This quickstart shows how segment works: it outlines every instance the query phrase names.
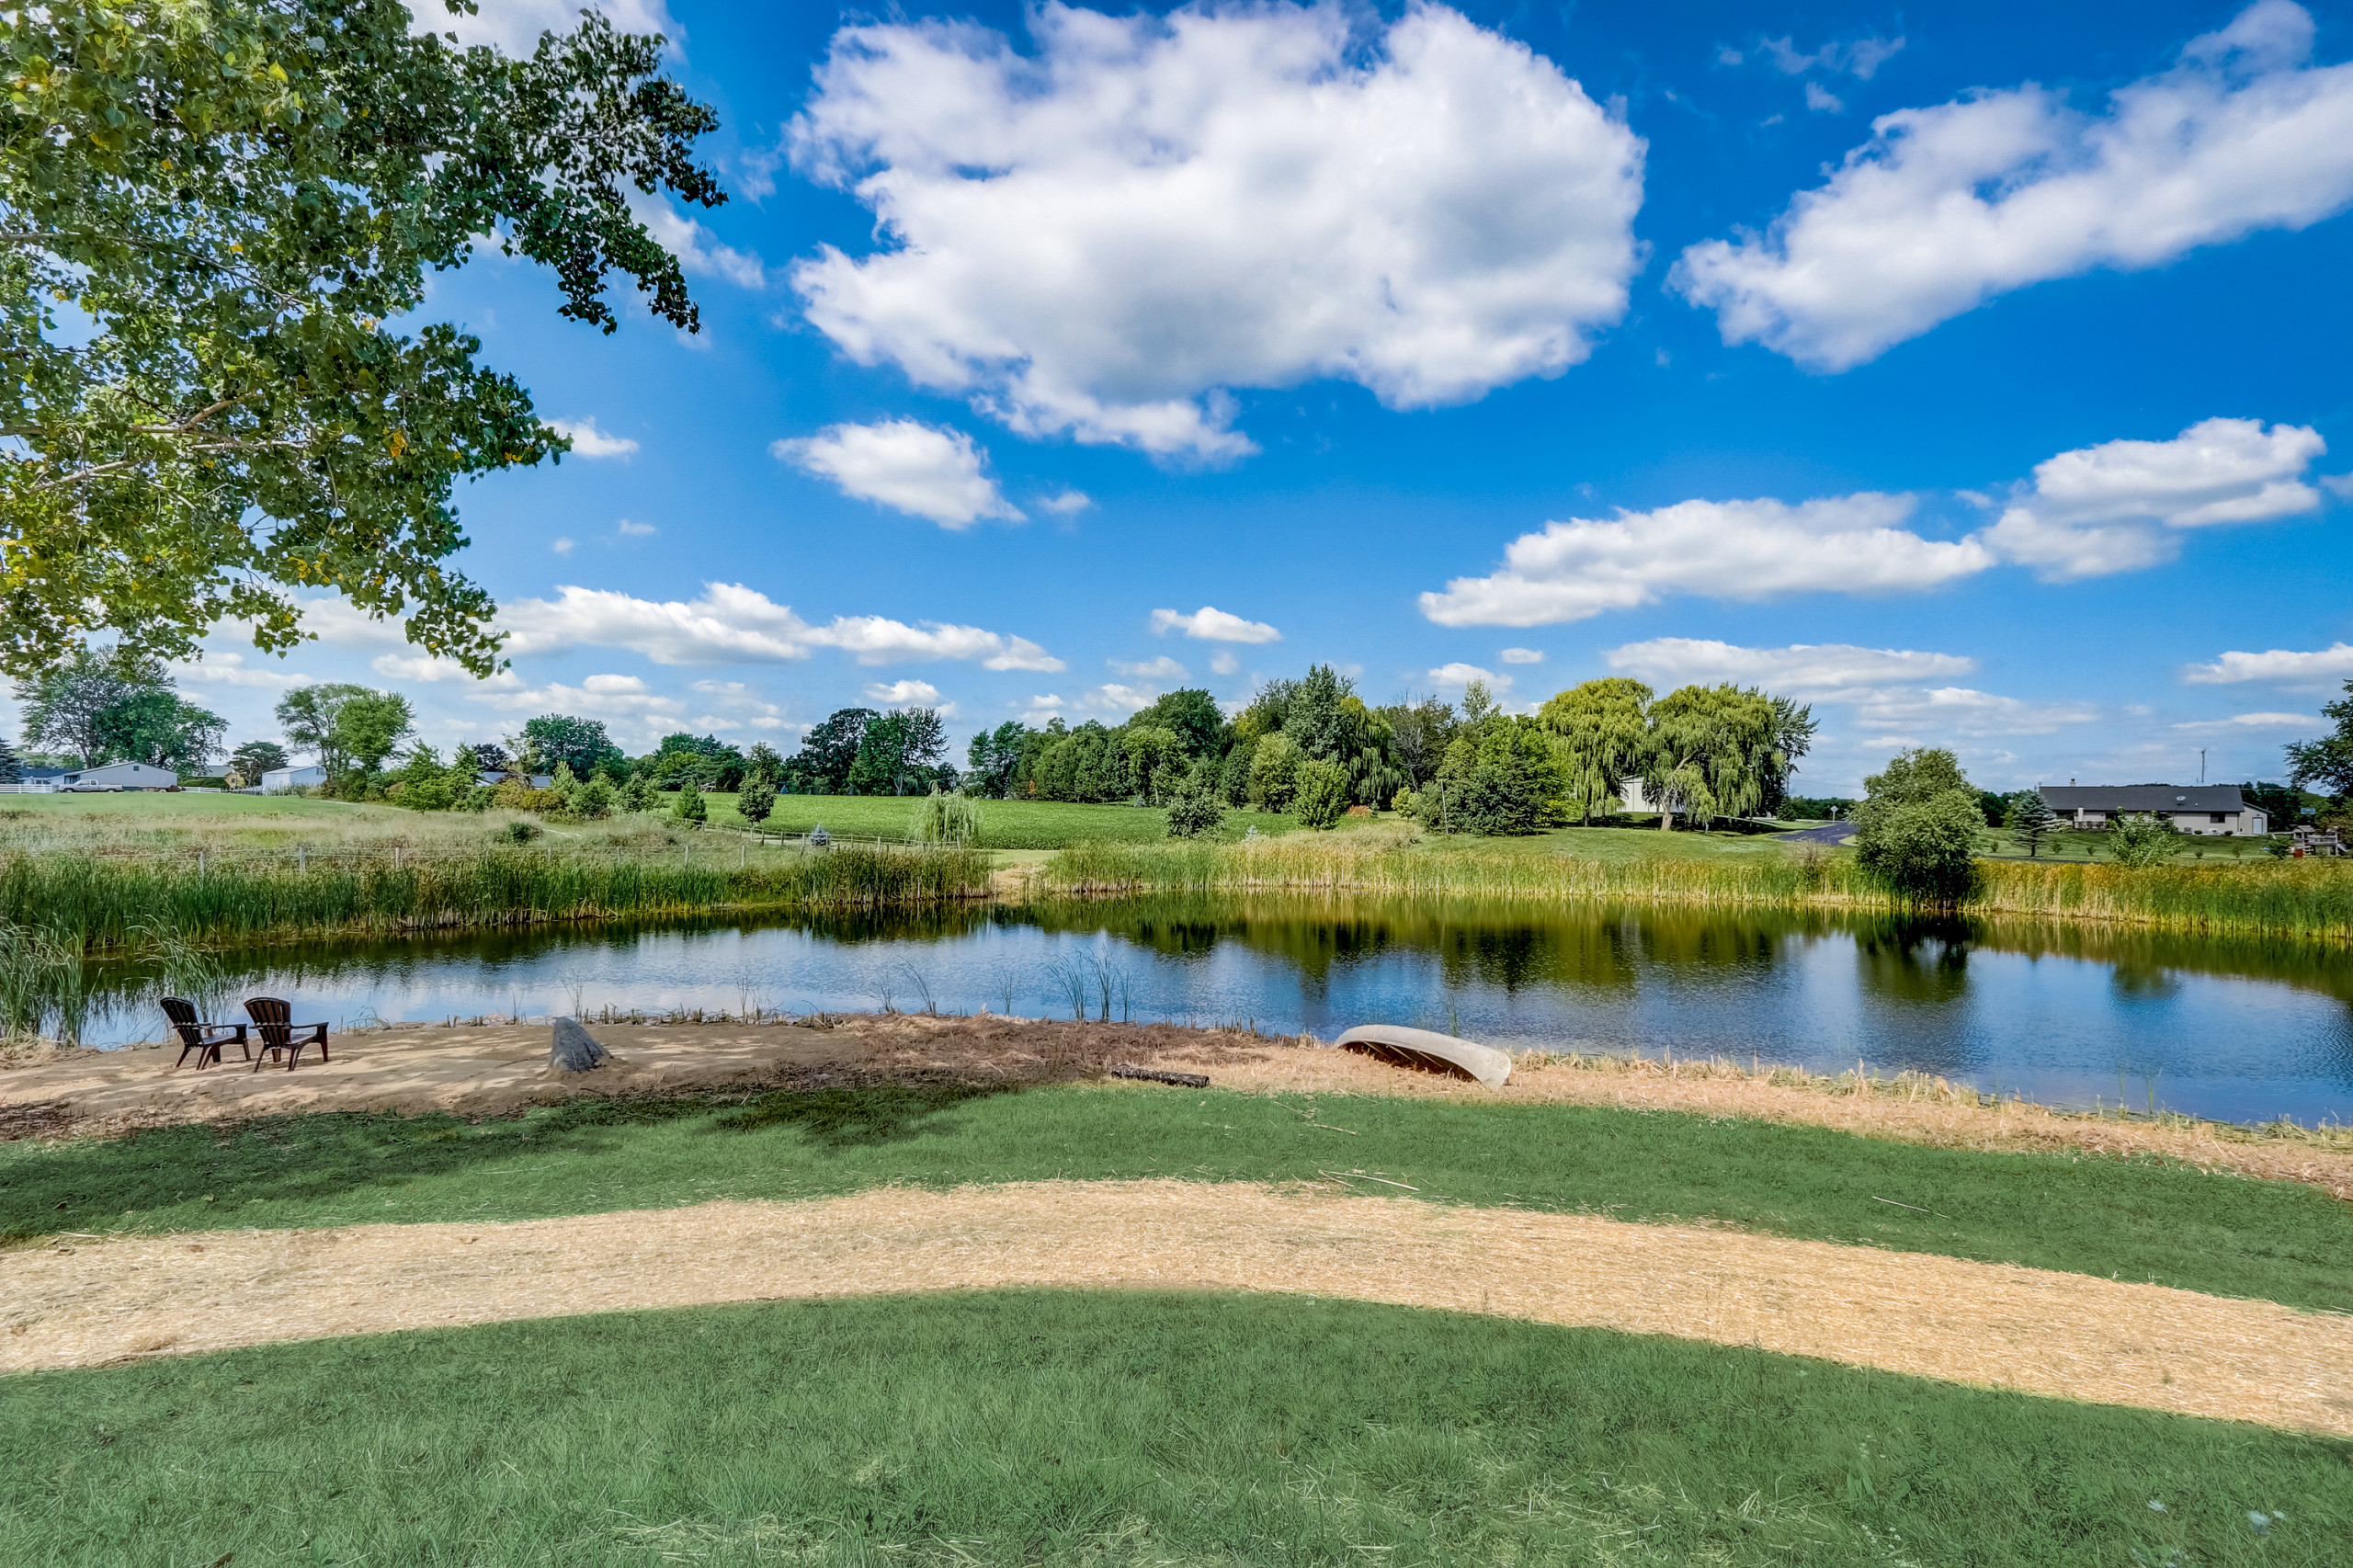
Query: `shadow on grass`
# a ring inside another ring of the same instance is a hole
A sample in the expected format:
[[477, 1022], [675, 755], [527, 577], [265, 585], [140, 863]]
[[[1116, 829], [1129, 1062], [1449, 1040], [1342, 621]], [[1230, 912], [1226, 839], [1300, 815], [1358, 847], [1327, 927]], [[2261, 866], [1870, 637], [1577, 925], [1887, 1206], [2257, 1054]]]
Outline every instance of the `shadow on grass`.
[[688, 1135], [798, 1137], [802, 1147], [824, 1153], [868, 1149], [918, 1136], [942, 1114], [972, 1099], [1012, 1091], [952, 1085], [837, 1086], [773, 1091], [750, 1097], [577, 1101], [476, 1123], [451, 1115], [335, 1112], [144, 1131], [122, 1138], [0, 1146], [0, 1249], [62, 1233], [212, 1228], [227, 1222], [267, 1222], [246, 1206], [272, 1202], [318, 1203], [482, 1171], [523, 1158], [623, 1156], [631, 1141], [623, 1130], [677, 1123]]
[[713, 1127], [732, 1132], [750, 1132], [776, 1127], [798, 1127], [813, 1142], [832, 1149], [869, 1147], [914, 1136], [939, 1113], [969, 1101], [1011, 1091], [1004, 1088], [963, 1085], [878, 1085], [770, 1093], [714, 1119]]

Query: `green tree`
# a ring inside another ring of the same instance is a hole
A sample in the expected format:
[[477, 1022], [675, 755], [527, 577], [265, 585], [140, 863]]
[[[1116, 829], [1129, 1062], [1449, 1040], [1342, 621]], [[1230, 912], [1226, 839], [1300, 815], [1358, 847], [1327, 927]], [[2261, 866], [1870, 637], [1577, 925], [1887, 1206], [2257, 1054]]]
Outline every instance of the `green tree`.
[[621, 788], [620, 794], [621, 810], [632, 813], [641, 813], [652, 811], [655, 805], [656, 791], [651, 777], [643, 773], [634, 773]]
[[1853, 841], [1859, 864], [1900, 893], [1950, 903], [1963, 898], [1974, 881], [1976, 843], [1984, 824], [1976, 790], [1969, 783], [1949, 749], [1929, 748], [1901, 751], [1881, 774], [1866, 778], [1867, 796], [1850, 813], [1858, 827]]
[[0, 735], [0, 784], [11, 784], [18, 782], [23, 778], [24, 763], [4, 735]]
[[681, 788], [672, 808], [672, 818], [680, 825], [691, 828], [700, 828], [708, 820], [708, 807], [698, 783], [688, 779]]
[[1209, 690], [1199, 688], [1184, 688], [1163, 695], [1132, 716], [1129, 723], [1167, 730], [1176, 734], [1188, 757], [1215, 757], [1222, 753], [1228, 727], [1223, 714]]
[[787, 762], [787, 770], [805, 793], [838, 794], [847, 789], [860, 751], [866, 726], [881, 717], [875, 710], [856, 708], [837, 710], [812, 728], [799, 751]]
[[745, 788], [748, 788], [755, 780], [767, 785], [772, 801], [778, 788], [784, 780], [784, 763], [779, 753], [766, 742], [755, 743], [746, 759]]
[[208, 757], [218, 750], [227, 723], [215, 713], [183, 699], [168, 689], [150, 688], [128, 697], [98, 715], [99, 754], [115, 759], [142, 762], [180, 772], [199, 772]]
[[2111, 852], [2120, 863], [2134, 869], [2144, 869], [2171, 858], [2180, 846], [2181, 839], [2171, 823], [2154, 814], [2135, 813], [2116, 821], [2105, 834]]
[[369, 689], [343, 699], [335, 708], [333, 734], [334, 749], [355, 763], [362, 773], [374, 773], [402, 740], [414, 733], [414, 715], [408, 699], [397, 694]]
[[1418, 791], [1434, 779], [1458, 721], [1452, 706], [1433, 697], [1385, 707], [1373, 710], [1388, 731], [1390, 758], [1404, 778], [1404, 788]]
[[756, 826], [764, 822], [772, 814], [777, 798], [776, 786], [770, 778], [758, 772], [748, 773], [740, 789], [737, 799], [737, 811], [744, 818]]
[[1209, 757], [1199, 758], [1172, 791], [1165, 812], [1167, 836], [1191, 838], [1215, 835], [1222, 826], [1225, 808], [1218, 791], [1218, 767]]
[[[1437, 778], [1443, 800], [1442, 821], [1432, 822], [1444, 831], [1501, 835], [1531, 834], [1543, 824], [1547, 803], [1563, 796], [1567, 769], [1558, 755], [1558, 741], [1537, 722], [1490, 713], [1474, 729], [1467, 725], [1450, 744]], [[1435, 798], [1424, 796], [1424, 816], [1437, 816]]]
[[[2343, 683], [2346, 696], [2321, 708], [2322, 715], [2334, 722], [2334, 732], [2315, 741], [2290, 743], [2285, 749], [2291, 788], [2298, 790], [2314, 787], [2327, 793], [2340, 810], [2353, 791], [2353, 679]], [[2297, 825], [2293, 816], [2281, 825], [2282, 829]]]
[[612, 743], [602, 722], [553, 713], [529, 720], [521, 731], [530, 754], [539, 767], [551, 772], [560, 766], [568, 766], [575, 777], [584, 778], [603, 766], [622, 759], [620, 748]]
[[1654, 693], [1646, 684], [1624, 676], [1591, 680], [1552, 696], [1540, 708], [1537, 722], [1562, 742], [1559, 753], [1565, 778], [1564, 800], [1567, 807], [1588, 824], [1594, 815], [1616, 813], [1623, 809], [1623, 780], [1642, 773], [1652, 743], [1647, 710]]
[[1764, 807], [1770, 772], [1787, 763], [1775, 750], [1776, 714], [1772, 701], [1756, 691], [1724, 685], [1706, 688], [1694, 685], [1680, 688], [1654, 702], [1649, 711], [1649, 735], [1641, 772], [1647, 796], [1661, 810], [1660, 828], [1671, 831], [1677, 812], [1701, 823], [1717, 816], [1748, 816]]
[[83, 631], [110, 627], [129, 646], [181, 656], [222, 619], [250, 621], [257, 647], [284, 652], [302, 636], [294, 590], [330, 587], [371, 617], [404, 617], [409, 641], [486, 675], [495, 664], [494, 606], [445, 562], [466, 544], [449, 497], [455, 478], [536, 463], [569, 444], [537, 418], [523, 386], [476, 363], [479, 341], [446, 324], [393, 331], [427, 303], [426, 274], [464, 266], [483, 236], [553, 268], [566, 316], [612, 331], [608, 278], [629, 278], [655, 314], [687, 331], [699, 324], [679, 267], [632, 211], [632, 197], [663, 189], [710, 206], [724, 197], [689, 151], [717, 119], [658, 74], [660, 40], [620, 36], [596, 16], [520, 61], [417, 33], [402, 0], [56, 0], [9, 6], [0, 37], [11, 87], [0, 109], [0, 350], [14, 387], [1, 432], [0, 662], [18, 673], [51, 666]]
[[2039, 789], [2018, 792], [2009, 799], [2006, 825], [2029, 842], [2030, 858], [2038, 857], [2040, 841], [2060, 828], [2060, 820]]
[[290, 760], [285, 750], [275, 743], [264, 741], [250, 741], [241, 744], [229, 756], [228, 765], [250, 784], [258, 784], [263, 774], [286, 768]]
[[1297, 790], [1303, 758], [1297, 744], [1287, 733], [1278, 732], [1259, 740], [1251, 759], [1246, 795], [1251, 804], [1277, 812], [1290, 811]]
[[369, 688], [348, 683], [322, 683], [295, 687], [276, 705], [275, 715], [284, 733], [296, 748], [311, 753], [330, 775], [344, 772], [349, 761], [335, 739], [336, 718], [342, 704], [355, 698], [370, 695]]
[[1302, 759], [1298, 767], [1291, 808], [1302, 826], [1324, 831], [1335, 825], [1347, 808], [1348, 798], [1347, 771], [1338, 764], [1324, 758], [1313, 757]]
[[1132, 720], [1120, 731], [1120, 746], [1127, 762], [1129, 774], [1146, 804], [1159, 804], [1188, 770], [1189, 764], [1184, 742], [1176, 732], [1154, 725], [1138, 723]]
[[1025, 741], [1035, 733], [1020, 721], [1006, 721], [993, 731], [984, 729], [974, 735], [968, 745], [969, 785], [975, 792], [1011, 799], [1026, 752]]
[[572, 796], [572, 805], [574, 812], [585, 820], [602, 820], [612, 815], [618, 793], [604, 773], [599, 772], [581, 782]]
[[918, 842], [955, 846], [976, 846], [982, 837], [982, 816], [976, 802], [961, 793], [945, 793], [936, 786], [916, 805], [913, 825], [915, 837]]
[[72, 754], [85, 766], [96, 765], [108, 757], [108, 714], [129, 700], [145, 694], [170, 694], [171, 681], [160, 661], [133, 648], [119, 645], [98, 648], [75, 643], [59, 662], [45, 670], [22, 676], [15, 684], [15, 696], [22, 707], [24, 737], [28, 744], [55, 746]]

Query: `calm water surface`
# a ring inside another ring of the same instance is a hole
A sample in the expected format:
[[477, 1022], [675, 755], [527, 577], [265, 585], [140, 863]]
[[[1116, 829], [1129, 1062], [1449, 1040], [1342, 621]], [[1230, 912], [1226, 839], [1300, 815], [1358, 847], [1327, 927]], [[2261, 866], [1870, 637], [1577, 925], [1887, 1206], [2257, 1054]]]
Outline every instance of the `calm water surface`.
[[[1836, 1072], [1862, 1061], [1881, 1071], [1915, 1069], [2052, 1103], [2091, 1105], [2096, 1097], [2232, 1119], [2353, 1120], [2353, 955], [2341, 949], [2272, 942], [2214, 942], [2120, 930], [1793, 913], [1281, 901], [1151, 902], [1042, 909], [974, 909], [928, 915], [556, 929], [267, 949], [235, 960], [234, 994], [292, 997], [301, 1014], [343, 1022], [629, 1009], [922, 1009], [1071, 1016], [1074, 981], [1095, 1015], [1108, 987], [1111, 1015], [1332, 1034], [1358, 1022], [1388, 1021], [1435, 1027], [1507, 1048], [1733, 1055]], [[105, 1011], [90, 1034], [95, 1044], [155, 1038], [138, 975], [107, 977], [139, 1001]]]

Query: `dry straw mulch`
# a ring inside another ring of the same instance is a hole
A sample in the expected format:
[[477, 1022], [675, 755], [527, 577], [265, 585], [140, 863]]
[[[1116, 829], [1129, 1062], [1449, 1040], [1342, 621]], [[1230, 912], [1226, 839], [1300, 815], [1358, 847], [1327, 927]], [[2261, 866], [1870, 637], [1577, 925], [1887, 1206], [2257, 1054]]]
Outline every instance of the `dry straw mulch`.
[[895, 1187], [813, 1202], [719, 1204], [499, 1225], [410, 1224], [62, 1244], [9, 1256], [0, 1312], [0, 1370], [78, 1367], [280, 1340], [719, 1302], [1022, 1286], [1181, 1288], [1301, 1292], [1716, 1342], [2028, 1392], [2353, 1436], [2353, 1318], [2054, 1272], [1689, 1227], [1631, 1225], [1589, 1216], [1441, 1207], [1407, 1198], [1167, 1181], [1043, 1182], [932, 1192]]
[[1403, 1095], [1487, 1101], [1602, 1105], [1815, 1125], [1861, 1135], [1957, 1148], [2171, 1157], [2208, 1169], [2313, 1185], [2353, 1203], [2353, 1134], [2288, 1129], [2246, 1130], [2193, 1121], [2100, 1119], [2015, 1101], [1992, 1106], [1937, 1080], [1822, 1080], [1784, 1069], [1743, 1070], [1732, 1062], [1523, 1057], [1505, 1089], [1388, 1066], [1297, 1039], [1173, 1025], [895, 1015], [821, 1015], [810, 1019], [590, 1025], [617, 1060], [595, 1074], [563, 1074], [549, 1068], [547, 1026], [403, 1027], [341, 1037], [333, 1062], [250, 1074], [233, 1057], [224, 1069], [176, 1070], [170, 1051], [70, 1051], [0, 1074], [0, 1139], [118, 1133], [143, 1127], [318, 1110], [445, 1111], [483, 1118], [581, 1096], [631, 1097], [880, 1083], [1039, 1084], [1094, 1079], [1122, 1062], [1205, 1071], [1217, 1086], [1259, 1093]]

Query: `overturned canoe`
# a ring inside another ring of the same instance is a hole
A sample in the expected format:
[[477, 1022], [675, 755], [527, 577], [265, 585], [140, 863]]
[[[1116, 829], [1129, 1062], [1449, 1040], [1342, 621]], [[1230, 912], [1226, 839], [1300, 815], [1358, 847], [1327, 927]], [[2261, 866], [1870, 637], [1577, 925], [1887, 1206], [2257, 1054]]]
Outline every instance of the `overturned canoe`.
[[1430, 1030], [1391, 1025], [1363, 1025], [1341, 1033], [1335, 1044], [1398, 1065], [1423, 1070], [1458, 1073], [1494, 1088], [1503, 1086], [1509, 1078], [1512, 1062], [1507, 1052]]

